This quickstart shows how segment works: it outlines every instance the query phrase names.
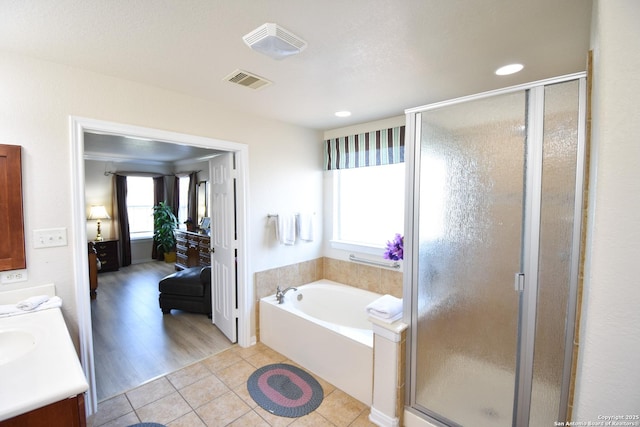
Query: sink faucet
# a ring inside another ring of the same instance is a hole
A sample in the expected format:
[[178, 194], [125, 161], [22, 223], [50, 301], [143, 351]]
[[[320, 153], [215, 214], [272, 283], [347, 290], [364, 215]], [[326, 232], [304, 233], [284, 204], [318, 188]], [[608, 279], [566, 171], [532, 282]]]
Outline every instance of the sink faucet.
[[276, 298], [278, 302], [278, 304], [282, 304], [284, 301], [285, 294], [290, 290], [298, 291], [297, 290], [297, 288], [293, 287], [289, 287], [283, 290], [281, 290], [280, 286], [277, 286], [276, 294]]

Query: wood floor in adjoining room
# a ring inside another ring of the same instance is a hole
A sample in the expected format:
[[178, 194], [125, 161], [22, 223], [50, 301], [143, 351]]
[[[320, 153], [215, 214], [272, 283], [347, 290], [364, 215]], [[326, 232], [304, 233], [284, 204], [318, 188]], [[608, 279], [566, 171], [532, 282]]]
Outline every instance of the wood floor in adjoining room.
[[163, 315], [158, 304], [158, 282], [165, 276], [174, 272], [174, 265], [158, 261], [132, 265], [113, 272], [103, 272], [98, 275], [99, 286], [96, 299], [91, 301], [97, 394], [98, 402], [129, 390], [155, 378], [185, 367], [233, 346], [231, 342], [214, 326], [206, 315], [173, 310], [171, 314]]

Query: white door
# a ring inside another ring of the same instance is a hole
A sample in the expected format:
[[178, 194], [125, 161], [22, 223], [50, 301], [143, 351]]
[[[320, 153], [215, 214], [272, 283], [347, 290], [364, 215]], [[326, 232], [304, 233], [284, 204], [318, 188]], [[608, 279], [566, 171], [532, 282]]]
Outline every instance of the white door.
[[226, 153], [209, 160], [211, 191], [210, 197], [211, 237], [212, 252], [211, 257], [213, 323], [233, 342], [237, 342], [237, 285], [236, 264], [237, 248], [236, 239], [237, 233], [235, 219], [235, 195], [234, 186], [235, 174], [233, 153]]

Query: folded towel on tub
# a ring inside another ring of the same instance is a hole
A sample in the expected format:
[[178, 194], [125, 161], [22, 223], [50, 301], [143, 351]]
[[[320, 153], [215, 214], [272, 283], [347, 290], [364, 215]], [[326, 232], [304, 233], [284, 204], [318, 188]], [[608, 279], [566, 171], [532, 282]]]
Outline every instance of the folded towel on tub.
[[379, 321], [384, 323], [388, 323], [389, 324], [402, 319], [403, 315], [403, 313], [401, 312], [397, 314], [397, 315], [390, 318], [383, 318], [371, 315], [369, 316], [372, 318], [374, 318]]
[[366, 310], [369, 315], [378, 319], [391, 322], [397, 320], [399, 320], [402, 315], [403, 307], [403, 300], [390, 295], [384, 295], [368, 305], [366, 306]]

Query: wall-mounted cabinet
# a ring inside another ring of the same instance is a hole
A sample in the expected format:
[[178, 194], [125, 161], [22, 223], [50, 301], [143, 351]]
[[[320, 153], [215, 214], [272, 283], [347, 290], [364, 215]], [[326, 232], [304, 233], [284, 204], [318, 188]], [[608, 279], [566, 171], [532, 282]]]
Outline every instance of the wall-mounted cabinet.
[[21, 147], [14, 145], [0, 145], [0, 237], [0, 271], [16, 270], [26, 268], [25, 246], [24, 239], [24, 227], [22, 203], [21, 162]]

